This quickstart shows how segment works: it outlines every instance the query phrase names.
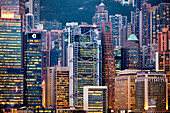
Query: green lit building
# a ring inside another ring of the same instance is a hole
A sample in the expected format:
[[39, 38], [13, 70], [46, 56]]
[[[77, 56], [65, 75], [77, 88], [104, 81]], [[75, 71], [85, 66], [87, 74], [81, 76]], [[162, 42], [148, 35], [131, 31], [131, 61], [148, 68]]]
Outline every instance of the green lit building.
[[25, 95], [24, 99], [25, 105], [29, 108], [37, 108], [42, 106], [42, 87], [41, 89], [42, 79], [41, 73], [42, 67], [42, 45], [41, 34], [37, 33], [28, 33], [24, 40], [24, 63], [25, 85]]

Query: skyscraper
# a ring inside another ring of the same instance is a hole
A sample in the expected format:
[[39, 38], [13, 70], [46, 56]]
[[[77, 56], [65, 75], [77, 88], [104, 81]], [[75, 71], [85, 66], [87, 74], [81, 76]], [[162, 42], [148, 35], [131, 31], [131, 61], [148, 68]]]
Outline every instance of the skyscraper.
[[42, 106], [42, 90], [41, 86], [42, 82], [42, 47], [42, 43], [41, 34], [39, 33], [28, 33], [25, 38], [24, 41], [24, 70], [25, 82], [24, 80], [25, 85], [25, 89], [24, 94], [25, 92], [25, 97], [24, 99], [25, 103], [28, 108], [37, 108]]
[[104, 4], [103, 3], [102, 1], [101, 4], [98, 6], [96, 6], [96, 10], [95, 15], [94, 15], [92, 20], [92, 24], [99, 25], [100, 27], [100, 29], [101, 31], [102, 21], [108, 22], [108, 11], [106, 9]]
[[33, 28], [34, 30], [34, 15], [30, 13], [29, 13], [25, 15], [26, 17], [26, 30], [27, 34], [29, 31], [30, 33]]
[[116, 72], [115, 67], [114, 50], [114, 46], [112, 40], [112, 23], [110, 22], [102, 22], [102, 84], [103, 86], [107, 86], [108, 90], [108, 109], [110, 110], [114, 110], [115, 108], [115, 80]]
[[[160, 31], [158, 34], [158, 52], [156, 52], [156, 71], [162, 71], [166, 73], [166, 78], [168, 79], [168, 83], [169, 83], [170, 83], [170, 63], [169, 65], [170, 61], [170, 45], [169, 47], [170, 41], [170, 30], [169, 32], [168, 28], [163, 28], [161, 33]], [[170, 104], [170, 85], [168, 84], [168, 101]], [[170, 108], [170, 105], [168, 105], [168, 108]]]
[[121, 38], [120, 35], [121, 29], [125, 26], [127, 26], [127, 16], [124, 16], [117, 14], [115, 16], [111, 15], [109, 17], [109, 22], [112, 22], [112, 32], [113, 36], [112, 41], [113, 39], [114, 48], [121, 46], [120, 45]]
[[52, 30], [47, 33], [49, 33], [49, 37], [50, 43], [49, 41], [50, 45], [49, 43], [50, 47], [50, 66], [56, 66], [54, 65], [63, 66], [63, 43], [62, 30]]
[[31, 31], [35, 33], [40, 33], [41, 34], [42, 46], [42, 80], [45, 80], [46, 71], [46, 67], [50, 66], [50, 52], [51, 44], [50, 46], [51, 42], [50, 44], [50, 38], [48, 38], [49, 36], [49, 32], [48, 34], [47, 30], [39, 29], [32, 29]]
[[152, 9], [151, 4], [143, 3], [142, 6], [142, 44], [141, 42], [140, 46], [146, 45], [146, 46], [150, 45], [151, 41], [150, 43], [151, 40], [150, 33], [150, 24], [151, 26], [150, 19], [150, 12]]
[[68, 57], [70, 72], [70, 76], [69, 74], [70, 80], [70, 105], [71, 107], [82, 108], [83, 106], [83, 87], [86, 86], [99, 86], [99, 81], [101, 81], [101, 70], [100, 66], [101, 66], [100, 54], [100, 48], [101, 42], [99, 37], [98, 26], [94, 25], [80, 25], [78, 29], [78, 27], [71, 28], [67, 28], [69, 29], [69, 33], [68, 38], [69, 36], [68, 47], [69, 48], [68, 53], [69, 57]]
[[151, 34], [150, 32], [151, 36], [151, 58], [154, 66], [156, 67], [155, 64], [156, 60], [155, 55], [156, 57], [156, 53], [158, 50], [158, 33], [161, 32], [162, 32], [162, 28], [169, 28], [169, 31], [170, 29], [170, 27], [169, 27], [170, 23], [170, 12], [169, 14], [170, 7], [170, 3], [162, 3], [157, 6], [154, 6], [153, 9], [150, 14], [151, 18], [150, 17], [151, 21], [150, 19], [151, 23]]
[[141, 28], [140, 24], [141, 20], [141, 15], [143, 15], [139, 12], [142, 10], [142, 4], [148, 1], [149, 0], [136, 0], [136, 4], [135, 2], [136, 7], [135, 12], [136, 12], [136, 16], [135, 29], [136, 29], [135, 32], [136, 37], [140, 40], [139, 37], [140, 39], [139, 33], [140, 35], [140, 26]]
[[40, 0], [26, 0], [26, 11], [23, 11], [27, 13], [25, 14], [29, 13], [34, 15], [34, 19], [35, 29], [36, 27], [40, 22]]
[[130, 34], [132, 35], [127, 39], [126, 45], [124, 46], [124, 50], [125, 54], [124, 52], [125, 58], [124, 56], [125, 60], [125, 69], [140, 69], [141, 67], [140, 52], [139, 41], [135, 35], [134, 34]]

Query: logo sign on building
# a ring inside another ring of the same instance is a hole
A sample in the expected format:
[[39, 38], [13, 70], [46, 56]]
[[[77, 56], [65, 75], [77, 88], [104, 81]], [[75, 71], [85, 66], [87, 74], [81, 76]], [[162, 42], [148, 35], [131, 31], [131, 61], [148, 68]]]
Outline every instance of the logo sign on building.
[[39, 33], [28, 33], [27, 36], [29, 39], [41, 39], [41, 34]]

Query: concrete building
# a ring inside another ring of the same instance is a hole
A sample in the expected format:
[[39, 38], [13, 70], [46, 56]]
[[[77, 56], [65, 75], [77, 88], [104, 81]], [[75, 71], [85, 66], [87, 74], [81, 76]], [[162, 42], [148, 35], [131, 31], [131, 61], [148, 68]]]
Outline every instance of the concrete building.
[[140, 69], [141, 67], [141, 63], [140, 52], [139, 41], [135, 35], [134, 34], [130, 34], [132, 35], [127, 39], [127, 42], [125, 46], [124, 47], [124, 52], [125, 58], [124, 56], [125, 65], [124, 63], [125, 69]]
[[144, 110], [161, 111], [168, 110], [168, 80], [166, 78], [166, 74], [163, 72], [138, 72], [135, 80], [136, 88], [136, 96], [135, 109], [140, 110]]
[[114, 51], [114, 47], [112, 39], [112, 23], [110, 22], [102, 22], [102, 38], [101, 36], [102, 40], [102, 86], [107, 86], [108, 90], [108, 97], [107, 95], [108, 101], [108, 110], [114, 110], [115, 108], [115, 82], [116, 70], [115, 66]]
[[116, 111], [121, 110], [134, 110], [135, 108], [135, 92], [136, 88], [135, 81], [137, 73], [138, 72], [142, 71], [140, 70], [122, 70], [124, 71], [120, 71], [119, 76], [118, 75], [115, 79], [115, 107]]
[[100, 112], [101, 113], [107, 113], [107, 86], [84, 86], [83, 91], [83, 109], [86, 111], [88, 111], [88, 113]]
[[69, 69], [68, 67], [64, 67], [56, 66], [54, 67], [47, 67], [47, 72], [45, 85], [46, 89], [46, 94], [45, 92], [46, 96], [46, 106], [47, 108], [51, 107], [59, 109], [65, 109], [69, 108]]

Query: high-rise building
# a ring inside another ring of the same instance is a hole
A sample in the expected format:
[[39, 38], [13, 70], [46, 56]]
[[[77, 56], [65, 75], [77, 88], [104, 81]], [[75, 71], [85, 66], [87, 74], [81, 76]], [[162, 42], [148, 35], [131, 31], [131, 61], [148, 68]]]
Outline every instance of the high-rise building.
[[151, 38], [151, 57], [154, 67], [156, 67], [155, 64], [156, 60], [155, 55], [156, 57], [156, 53], [158, 50], [158, 33], [161, 32], [162, 32], [162, 28], [169, 28], [170, 31], [170, 18], [169, 20], [170, 16], [169, 12], [170, 8], [170, 3], [162, 3], [157, 6], [154, 6], [150, 13], [151, 28], [151, 34], [150, 32]]
[[39, 33], [27, 33], [26, 37], [24, 37], [24, 70], [25, 82], [24, 80], [25, 86], [25, 92], [24, 90], [25, 95], [24, 99], [25, 103], [28, 108], [35, 108], [42, 107], [42, 86], [41, 88], [42, 82], [42, 47], [42, 43], [41, 34]]
[[107, 86], [84, 86], [83, 91], [83, 109], [89, 113], [99, 112], [102, 113], [107, 113]]
[[100, 48], [101, 42], [99, 37], [98, 26], [96, 25], [80, 25], [79, 28], [75, 26], [76, 27], [68, 28], [68, 34], [69, 32], [68, 39], [68, 56], [69, 54], [68, 58], [70, 71], [70, 95], [70, 105], [71, 107], [82, 108], [83, 106], [83, 87], [86, 86], [99, 86], [99, 80], [101, 83], [101, 60], [99, 56], [101, 55], [101, 51]]
[[54, 65], [63, 66], [63, 43], [62, 30], [52, 30], [50, 31], [49, 32], [49, 37], [50, 43], [49, 41], [50, 45], [49, 43], [50, 47], [50, 66], [56, 66]]
[[138, 72], [135, 80], [136, 88], [136, 96], [135, 109], [140, 110], [150, 110], [161, 111], [168, 110], [168, 82], [166, 78], [166, 74], [159, 72], [140, 72], [139, 74]]
[[142, 44], [141, 42], [140, 46], [146, 45], [146, 46], [150, 45], [151, 41], [150, 43], [151, 40], [150, 33], [150, 24], [151, 26], [150, 19], [150, 13], [152, 9], [151, 4], [143, 3], [142, 6]]
[[65, 109], [69, 108], [69, 69], [68, 67], [64, 67], [56, 66], [54, 67], [47, 67], [46, 84], [46, 100], [47, 108], [52, 107], [54, 107], [58, 109]]
[[98, 7], [97, 5], [96, 8], [95, 15], [94, 15], [92, 20], [92, 24], [99, 25], [100, 27], [101, 30], [102, 28], [101, 29], [102, 23], [102, 21], [108, 22], [108, 10], [106, 10], [105, 6], [102, 1], [101, 3]]
[[170, 11], [169, 13], [170, 7], [170, 3], [162, 3], [157, 6], [154, 6], [152, 11], [151, 12], [151, 29], [152, 27], [151, 32], [152, 42], [153, 44], [158, 43], [158, 37], [157, 39], [158, 32], [162, 32], [162, 28], [169, 28], [170, 31], [170, 18], [169, 20], [170, 16]]
[[137, 73], [138, 72], [142, 71], [140, 70], [124, 70], [119, 72], [119, 77], [118, 75], [115, 79], [115, 107], [116, 111], [119, 110], [134, 110], [135, 108], [135, 89], [136, 85], [135, 87], [135, 81]]
[[115, 66], [114, 51], [114, 47], [112, 39], [112, 23], [110, 22], [102, 22], [102, 86], [107, 86], [108, 92], [108, 109], [110, 110], [114, 110], [115, 108], [115, 81], [116, 71]]
[[[170, 84], [169, 86], [170, 80], [170, 45], [169, 47], [170, 41], [170, 30], [169, 32], [168, 28], [163, 28], [161, 33], [160, 31], [158, 34], [158, 52], [156, 52], [156, 71], [162, 71], [166, 73], [166, 77], [168, 80], [168, 101], [170, 104]], [[168, 108], [170, 108], [170, 105], [168, 105]]]
[[142, 4], [148, 1], [149, 0], [136, 0], [135, 3], [136, 1], [135, 6], [136, 4], [135, 8], [136, 6], [135, 13], [136, 11], [136, 16], [135, 29], [135, 33], [136, 37], [140, 40], [140, 35], [139, 37], [140, 33], [141, 25], [140, 26], [141, 20], [142, 15], [141, 17], [142, 13], [139, 12], [142, 10]]
[[[120, 47], [121, 47], [126, 44], [127, 36], [127, 26], [124, 26], [124, 27], [120, 29]], [[116, 48], [118, 48], [117, 46]]]
[[168, 28], [163, 28], [161, 33], [160, 31], [158, 34], [158, 52], [169, 51], [170, 51], [170, 30], [169, 32]]
[[125, 69], [140, 69], [141, 67], [140, 52], [139, 41], [135, 35], [133, 34], [131, 34], [131, 35], [128, 39], [125, 46], [124, 47], [124, 55], [125, 57], [124, 56], [125, 65], [124, 63]]
[[22, 49], [21, 51], [22, 46], [22, 42], [25, 23], [24, 18], [25, 20], [25, 7], [24, 0], [1, 0], [0, 3], [0, 74], [1, 82], [0, 80], [1, 88], [0, 101], [0, 105], [1, 107], [5, 107], [9, 106], [9, 108], [12, 107], [19, 107], [24, 104], [23, 103], [23, 99], [24, 95], [23, 90], [23, 83], [24, 77], [21, 70], [22, 66]]
[[34, 29], [34, 15], [30, 13], [28, 13], [24, 16], [26, 16], [26, 32], [25, 30], [26, 33], [31, 32], [32, 29]]
[[121, 46], [120, 45], [121, 37], [120, 33], [122, 28], [125, 26], [127, 26], [127, 16], [124, 16], [117, 14], [115, 16], [111, 15], [109, 17], [109, 22], [112, 22], [112, 32], [113, 36], [112, 41], [113, 39], [114, 48]]
[[27, 14], [28, 13], [35, 15], [34, 16], [34, 21], [35, 29], [36, 27], [40, 22], [40, 0], [24, 0], [26, 1], [25, 6], [26, 6], [26, 10], [23, 12]]
[[42, 45], [42, 80], [45, 80], [46, 71], [46, 67], [50, 66], [50, 50], [51, 44], [50, 46], [51, 42], [50, 44], [50, 38], [48, 38], [49, 36], [48, 32], [46, 31], [48, 30], [38, 29], [32, 29], [31, 32], [38, 33], [42, 34], [41, 35]]

